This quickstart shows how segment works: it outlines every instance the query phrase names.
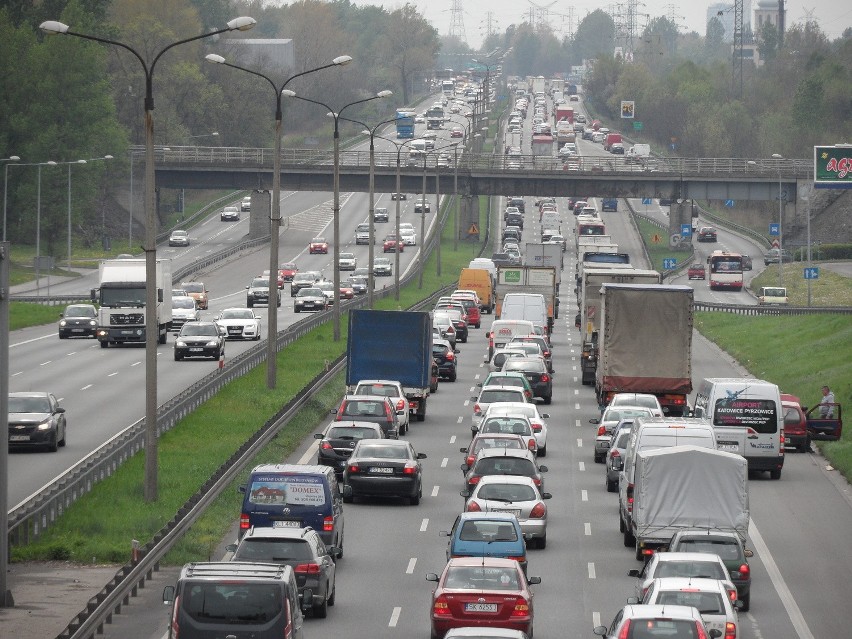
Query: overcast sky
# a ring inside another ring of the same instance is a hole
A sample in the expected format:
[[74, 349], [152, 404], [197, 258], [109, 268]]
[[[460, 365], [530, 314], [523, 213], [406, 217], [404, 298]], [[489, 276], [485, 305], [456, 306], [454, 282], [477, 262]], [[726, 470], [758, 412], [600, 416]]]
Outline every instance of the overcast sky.
[[[479, 47], [486, 32], [489, 12], [493, 31], [503, 32], [510, 24], [529, 21], [530, 10], [535, 11], [535, 6], [548, 8], [549, 16], [548, 21], [555, 32], [566, 35], [573, 30], [584, 16], [598, 8], [606, 10], [616, 6], [617, 2], [591, 2], [586, 0], [457, 0], [463, 11], [462, 16], [464, 29], [469, 45], [475, 48]], [[787, 24], [791, 25], [804, 19], [806, 15], [805, 11], [812, 12], [820, 27], [831, 40], [839, 37], [845, 28], [852, 26], [852, 4], [847, 0], [787, 0]], [[646, 15], [652, 18], [670, 14], [674, 10], [674, 20], [685, 31], [695, 31], [704, 36], [707, 6], [717, 3], [704, 0], [681, 2], [671, 0], [637, 0], [638, 21], [641, 28], [648, 21]], [[451, 25], [453, 0], [408, 0], [434, 25], [441, 35], [448, 34]], [[357, 5], [380, 5], [390, 10], [406, 4], [403, 0], [350, 0]], [[620, 5], [627, 6], [627, 0], [619, 0]], [[752, 8], [757, 5], [758, 0], [751, 0]]]

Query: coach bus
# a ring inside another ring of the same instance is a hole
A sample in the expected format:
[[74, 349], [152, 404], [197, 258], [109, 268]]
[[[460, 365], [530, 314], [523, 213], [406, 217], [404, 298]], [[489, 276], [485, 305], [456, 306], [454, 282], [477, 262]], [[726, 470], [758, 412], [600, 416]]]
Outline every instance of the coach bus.
[[741, 254], [725, 251], [716, 250], [706, 259], [709, 266], [709, 286], [711, 290], [730, 290], [741, 291], [743, 284], [743, 259]]

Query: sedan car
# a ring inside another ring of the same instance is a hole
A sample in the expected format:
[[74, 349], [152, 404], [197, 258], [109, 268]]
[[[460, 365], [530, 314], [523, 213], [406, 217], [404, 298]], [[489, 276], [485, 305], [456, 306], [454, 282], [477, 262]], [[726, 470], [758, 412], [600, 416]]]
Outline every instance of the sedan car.
[[227, 206], [223, 208], [220, 214], [220, 221], [240, 221], [240, 209], [235, 206]]
[[[250, 285], [246, 286], [247, 291], [246, 306], [250, 308], [257, 304], [266, 305], [270, 305], [269, 294], [269, 287], [270, 283], [268, 277], [257, 277], [252, 279]], [[277, 298], [276, 303], [276, 307], [281, 307], [281, 298], [280, 291], [276, 287]]]
[[382, 244], [383, 252], [385, 253], [398, 251], [402, 252], [404, 251], [405, 243], [401, 237], [398, 239], [395, 233], [390, 233], [385, 236]]
[[203, 310], [207, 310], [209, 305], [208, 292], [204, 283], [202, 282], [184, 282], [180, 284], [180, 288], [186, 291], [191, 298], [194, 299], [199, 309]]
[[542, 549], [546, 547], [547, 520], [547, 508], [543, 501], [551, 498], [551, 493], [541, 493], [530, 477], [493, 475], [482, 478], [472, 492], [461, 491], [461, 496], [467, 499], [465, 510], [469, 512], [495, 512], [513, 514], [518, 521], [527, 544]]
[[390, 259], [386, 258], [378, 257], [374, 259], [373, 268], [373, 276], [381, 276], [388, 277], [393, 275], [393, 268]]
[[57, 452], [58, 448], [66, 445], [66, 423], [65, 410], [51, 392], [12, 392], [8, 398], [8, 447], [45, 447], [51, 452]]
[[226, 339], [250, 339], [256, 341], [261, 340], [260, 318], [251, 309], [235, 307], [225, 309], [218, 314], [214, 321], [225, 330], [226, 335]]
[[295, 274], [291, 282], [290, 291], [291, 297], [295, 296], [301, 288], [313, 287], [315, 283], [320, 282], [323, 278], [321, 273], [317, 271], [303, 271]]
[[455, 557], [502, 557], [516, 560], [520, 565], [523, 572], [526, 573], [527, 562], [525, 541], [518, 519], [514, 514], [505, 512], [486, 512], [474, 510], [470, 512], [466, 511], [457, 516], [450, 531], [441, 531], [440, 535], [449, 537], [446, 552], [447, 561]]
[[[533, 390], [533, 396], [541, 398], [546, 405], [551, 404], [553, 391], [553, 373], [549, 371], [546, 363], [543, 357], [535, 356], [527, 356], [523, 357], [511, 357], [504, 364], [501, 370], [505, 372], [522, 372], [527, 378]], [[537, 348], [537, 344], [529, 344]]]
[[417, 198], [419, 199], [415, 202], [414, 211], [415, 213], [430, 212], [430, 206], [429, 201], [422, 198]]
[[399, 381], [376, 379], [374, 380], [360, 380], [353, 391], [353, 395], [375, 395], [388, 397], [393, 403], [400, 421], [401, 429], [401, 433], [407, 433], [410, 422], [410, 410], [409, 401], [406, 396], [403, 386]]
[[700, 263], [693, 263], [688, 269], [688, 279], [699, 279], [704, 280], [706, 277], [706, 269], [704, 265]]
[[354, 295], [361, 295], [366, 293], [368, 289], [368, 278], [364, 276], [351, 275], [348, 279], [348, 287], [352, 289]]
[[721, 635], [709, 634], [697, 609], [693, 607], [672, 605], [672, 606], [628, 604], [617, 613], [610, 626], [598, 626], [593, 629], [594, 634], [610, 639], [641, 637], [655, 638], [659, 637], [707, 639]]
[[653, 554], [647, 564], [641, 569], [632, 569], [628, 571], [628, 576], [636, 577], [636, 596], [639, 600], [643, 599], [655, 578], [666, 577], [705, 578], [719, 580], [723, 583], [730, 600], [735, 602], [739, 597], [737, 589], [733, 583], [729, 572], [721, 558], [717, 555], [707, 553], [685, 552], [661, 552]]
[[611, 439], [615, 428], [622, 419], [634, 419], [638, 417], [652, 417], [656, 414], [651, 408], [638, 406], [637, 407], [620, 406], [616, 407], [607, 407], [600, 419], [594, 418], [588, 422], [598, 426], [593, 456], [595, 463], [602, 463], [611, 444]]
[[64, 311], [60, 314], [60, 320], [58, 324], [58, 335], [60, 339], [72, 337], [95, 337], [98, 325], [97, 316], [98, 316], [96, 307], [91, 304], [73, 304], [66, 307]]
[[463, 138], [464, 134], [464, 131], [459, 127], [453, 127], [453, 128], [450, 133], [450, 138]]
[[192, 321], [200, 321], [201, 315], [196, 303], [191, 297], [187, 296], [181, 297], [172, 297], [172, 318], [169, 329], [177, 333], [185, 323]]
[[395, 193], [391, 193], [391, 200], [407, 200], [407, 194], [405, 193], [401, 193], [393, 192]]
[[328, 606], [335, 604], [336, 584], [336, 559], [342, 556], [343, 551], [333, 546], [326, 546], [318, 532], [309, 527], [278, 528], [268, 527], [251, 527], [237, 544], [228, 545], [227, 550], [233, 553], [230, 561], [245, 562], [258, 562], [292, 566], [295, 576], [300, 598], [308, 591], [312, 594], [312, 600], [304, 603], [310, 607], [315, 618], [326, 618]]
[[183, 230], [174, 230], [170, 235], [168, 242], [169, 246], [180, 247], [190, 246], [190, 240], [187, 231]]
[[321, 237], [314, 237], [310, 242], [308, 246], [309, 254], [328, 254], [329, 247], [328, 243], [325, 238]]
[[526, 577], [515, 560], [493, 557], [480, 558], [461, 557], [449, 559], [440, 576], [434, 573], [427, 573], [426, 580], [437, 583], [432, 595], [431, 613], [431, 639], [444, 638], [450, 629], [470, 626], [504, 628], [522, 632], [528, 637], [532, 637], [534, 615], [533, 594], [528, 586], [541, 583], [540, 577]]
[[241, 200], [240, 210], [243, 212], [250, 212], [251, 208], [251, 196], [246, 196]]
[[224, 328], [213, 322], [201, 321], [185, 323], [175, 339], [174, 350], [174, 361], [180, 361], [186, 358], [197, 357], [220, 359], [225, 356], [225, 347], [226, 333]]
[[491, 448], [499, 449], [506, 448], [518, 450], [528, 450], [528, 442], [524, 437], [515, 434], [495, 433], [479, 433], [473, 438], [468, 446], [459, 448], [460, 452], [464, 453], [462, 464], [469, 467], [472, 466], [480, 450]]
[[550, 417], [548, 413], [539, 413], [536, 404], [528, 402], [495, 402], [490, 405], [483, 415], [483, 422], [493, 417], [517, 417], [521, 416], [527, 419], [531, 425], [536, 442], [537, 450], [537, 456], [544, 457], [547, 453], [547, 435], [548, 431], [545, 419]]
[[357, 266], [357, 260], [354, 253], [348, 252], [341, 252], [339, 255], [338, 268], [342, 271], [353, 271]]
[[714, 227], [700, 227], [698, 232], [697, 237], [698, 242], [717, 242], [717, 232]]
[[440, 377], [455, 383], [457, 377], [457, 360], [456, 356], [458, 352], [449, 341], [442, 339], [437, 339], [433, 338], [432, 352], [433, 358], [437, 364]]
[[317, 464], [333, 467], [337, 475], [341, 477], [345, 467], [358, 441], [365, 439], [383, 439], [384, 435], [380, 425], [371, 422], [354, 421], [350, 422], [332, 422], [323, 433], [315, 433], [314, 438], [319, 440], [318, 445]]
[[477, 436], [488, 434], [507, 434], [518, 435], [524, 440], [526, 449], [537, 455], [538, 449], [538, 444], [531, 423], [525, 416], [519, 415], [504, 415], [494, 415], [484, 418], [477, 430]]
[[407, 497], [411, 505], [419, 505], [422, 495], [422, 467], [420, 460], [427, 458], [424, 453], [417, 453], [411, 443], [407, 440], [365, 439], [357, 443], [348, 461], [343, 474], [343, 501], [349, 503], [359, 496], [386, 496]]
[[308, 287], [299, 290], [294, 299], [294, 312], [297, 313], [304, 311], [323, 311], [327, 309], [331, 303], [325, 293], [319, 287]]
[[691, 606], [698, 610], [708, 631], [718, 631], [720, 637], [738, 637], [738, 623], [737, 609], [741, 607], [741, 602], [731, 602], [728, 594], [722, 582], [712, 579], [670, 577], [654, 579], [641, 603], [646, 605], [681, 606]]

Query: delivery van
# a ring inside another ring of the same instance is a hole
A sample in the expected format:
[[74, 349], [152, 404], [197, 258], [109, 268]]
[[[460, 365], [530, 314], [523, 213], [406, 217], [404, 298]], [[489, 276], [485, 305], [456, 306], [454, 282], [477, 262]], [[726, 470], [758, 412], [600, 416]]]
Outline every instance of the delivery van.
[[495, 302], [495, 289], [493, 279], [489, 271], [482, 268], [463, 268], [460, 272], [458, 284], [458, 289], [466, 289], [475, 291], [479, 297], [480, 303], [480, 311], [487, 313], [493, 313]]
[[748, 378], [704, 378], [698, 386], [692, 413], [696, 417], [706, 419], [714, 426], [719, 450], [741, 454], [746, 458], [750, 471], [768, 471], [771, 479], [780, 479], [784, 461], [784, 439], [783, 424], [784, 414], [778, 385], [763, 380]]
[[531, 321], [521, 320], [502, 320], [498, 319], [493, 322], [491, 328], [485, 335], [489, 340], [489, 349], [488, 356], [486, 361], [490, 361], [496, 349], [502, 348], [516, 336], [536, 335], [535, 327]]
[[526, 320], [535, 325], [549, 326], [548, 319], [549, 315], [547, 302], [542, 294], [517, 293], [509, 293], [504, 295], [500, 305], [499, 314], [499, 320]]
[[613, 144], [622, 144], [622, 137], [620, 133], [614, 132], [608, 132], [605, 137], [603, 144], [604, 150], [610, 151]]

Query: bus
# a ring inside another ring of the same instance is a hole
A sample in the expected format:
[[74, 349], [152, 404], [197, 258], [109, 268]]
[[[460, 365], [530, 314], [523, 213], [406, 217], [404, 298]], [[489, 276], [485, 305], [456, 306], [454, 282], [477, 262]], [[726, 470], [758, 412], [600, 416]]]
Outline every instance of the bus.
[[590, 236], [595, 235], [599, 236], [606, 235], [605, 223], [599, 217], [585, 216], [579, 216], [577, 219], [577, 237], [584, 236]]
[[449, 97], [453, 97], [455, 93], [455, 84], [454, 80], [450, 79], [451, 80], [443, 80], [441, 83], [442, 92], [444, 96]]
[[709, 275], [708, 282], [711, 290], [728, 290], [741, 291], [743, 284], [743, 260], [740, 254], [726, 251], [716, 250], [706, 259], [709, 266]]

